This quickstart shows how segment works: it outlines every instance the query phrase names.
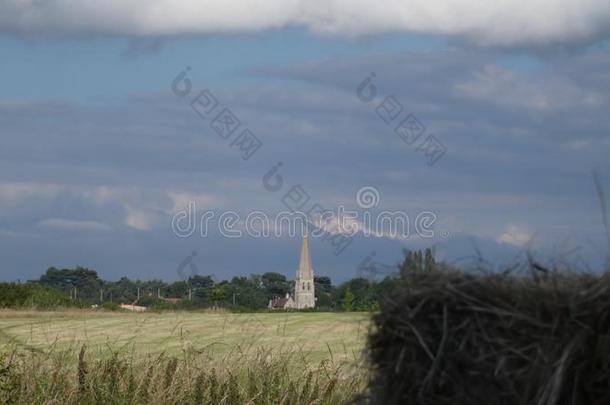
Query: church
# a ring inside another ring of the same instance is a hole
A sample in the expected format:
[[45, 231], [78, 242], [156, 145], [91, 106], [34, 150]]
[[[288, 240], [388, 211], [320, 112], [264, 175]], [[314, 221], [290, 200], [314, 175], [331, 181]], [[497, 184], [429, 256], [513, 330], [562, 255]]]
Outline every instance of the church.
[[306, 228], [302, 244], [299, 265], [296, 275], [293, 295], [288, 294], [283, 298], [276, 298], [269, 301], [268, 309], [303, 309], [315, 307], [314, 272], [312, 267], [309, 243], [309, 236]]

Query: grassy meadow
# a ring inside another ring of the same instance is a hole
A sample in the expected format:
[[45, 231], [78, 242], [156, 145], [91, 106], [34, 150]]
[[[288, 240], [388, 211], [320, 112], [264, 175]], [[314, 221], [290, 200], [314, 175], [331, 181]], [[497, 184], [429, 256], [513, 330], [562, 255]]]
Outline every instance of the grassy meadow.
[[0, 348], [4, 349], [16, 347], [32, 349], [39, 351], [59, 350], [87, 344], [89, 351], [105, 352], [115, 350], [132, 351], [137, 355], [157, 354], [164, 352], [169, 355], [177, 355], [188, 349], [205, 350], [212, 355], [221, 355], [238, 349], [251, 351], [258, 349], [295, 350], [303, 353], [307, 360], [315, 363], [327, 359], [351, 361], [359, 359], [367, 331], [369, 315], [364, 313], [253, 313], [249, 314], [186, 312], [141, 313], [81, 311], [42, 312], [34, 311], [6, 311], [0, 311]]
[[262, 313], [242, 314], [215, 312], [185, 312], [139, 313], [65, 310], [56, 312], [16, 311], [0, 311], [0, 350], [3, 367], [0, 371], [0, 394], [4, 403], [47, 403], [55, 400], [64, 403], [302, 403], [342, 403], [348, 401], [365, 386], [366, 375], [362, 366], [362, 353], [371, 315], [364, 313]]

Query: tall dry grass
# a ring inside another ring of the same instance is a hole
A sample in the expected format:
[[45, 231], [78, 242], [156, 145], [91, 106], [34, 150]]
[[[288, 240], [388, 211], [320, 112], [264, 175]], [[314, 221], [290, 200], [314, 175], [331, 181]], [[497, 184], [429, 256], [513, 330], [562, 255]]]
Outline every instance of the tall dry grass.
[[31, 349], [15, 349], [0, 358], [0, 403], [6, 404], [338, 404], [349, 402], [366, 387], [366, 375], [361, 368], [336, 364], [328, 360], [312, 366], [300, 351], [283, 351], [276, 349], [244, 349], [237, 347], [221, 358], [212, 356], [205, 350], [186, 349], [181, 356], [153, 355], [141, 357], [124, 350], [115, 350], [109, 345], [105, 354], [91, 352], [84, 345], [67, 350], [42, 352]]

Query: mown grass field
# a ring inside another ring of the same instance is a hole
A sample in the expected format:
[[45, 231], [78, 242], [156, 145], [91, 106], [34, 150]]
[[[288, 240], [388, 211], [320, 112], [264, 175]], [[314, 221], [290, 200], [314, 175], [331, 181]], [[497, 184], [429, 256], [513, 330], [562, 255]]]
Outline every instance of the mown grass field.
[[5, 351], [14, 348], [25, 348], [39, 351], [62, 350], [87, 344], [89, 352], [98, 352], [102, 355], [110, 350], [123, 350], [133, 352], [136, 356], [163, 353], [176, 356], [186, 350], [204, 350], [214, 356], [237, 350], [256, 352], [258, 348], [301, 352], [308, 361], [316, 363], [326, 359], [352, 361], [359, 360], [368, 328], [369, 315], [364, 313], [256, 313], [250, 314], [182, 312], [170, 313], [138, 313], [82, 311], [43, 312], [33, 311], [6, 311], [0, 311], [0, 347]]

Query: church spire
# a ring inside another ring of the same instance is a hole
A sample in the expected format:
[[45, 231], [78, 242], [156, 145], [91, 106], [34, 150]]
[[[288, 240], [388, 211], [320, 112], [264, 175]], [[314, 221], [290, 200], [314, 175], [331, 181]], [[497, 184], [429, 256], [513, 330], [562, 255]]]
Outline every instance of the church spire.
[[315, 289], [314, 274], [311, 261], [308, 230], [305, 223], [305, 230], [301, 250], [301, 254], [295, 282], [295, 305], [297, 309], [311, 308], [315, 308]]
[[300, 259], [297, 277], [299, 279], [313, 279], [313, 271], [311, 263], [310, 249], [309, 244], [309, 238], [307, 224], [305, 224], [305, 231], [302, 244], [301, 251]]

